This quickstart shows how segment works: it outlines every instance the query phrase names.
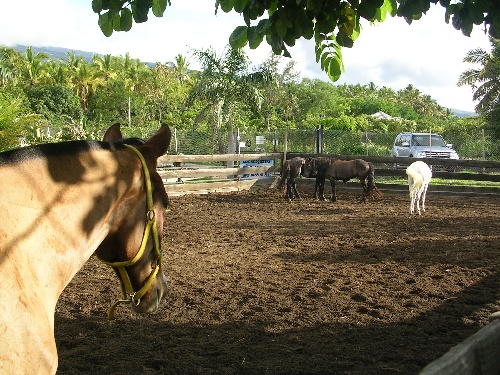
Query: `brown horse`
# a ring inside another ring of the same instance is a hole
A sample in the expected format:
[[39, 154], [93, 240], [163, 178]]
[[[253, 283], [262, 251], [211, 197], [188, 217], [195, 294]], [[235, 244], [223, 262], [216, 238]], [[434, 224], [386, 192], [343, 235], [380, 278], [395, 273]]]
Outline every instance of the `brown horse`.
[[286, 188], [285, 199], [291, 202], [294, 197], [301, 199], [300, 195], [296, 188], [296, 179], [301, 173], [302, 168], [305, 162], [305, 159], [300, 157], [296, 157], [285, 161], [283, 165], [281, 178], [276, 188], [281, 191], [283, 189], [286, 179]]
[[324, 195], [324, 185], [328, 169], [329, 169], [331, 165], [336, 159], [332, 158], [324, 157], [318, 157], [314, 158], [310, 157], [305, 160], [305, 162], [302, 170], [304, 177], [315, 178], [315, 187], [314, 198], [320, 200], [325, 201], [326, 199]]
[[[371, 197], [375, 198], [381, 196], [382, 194], [375, 185], [374, 176], [374, 170], [371, 164], [361, 159], [356, 159], [347, 161], [331, 159], [328, 162], [324, 160], [315, 160], [315, 158], [308, 158], [304, 165], [304, 176], [309, 177], [316, 177], [316, 186], [318, 186], [318, 179], [323, 182], [319, 184], [319, 199], [325, 200], [324, 193], [324, 180], [329, 179], [331, 184], [332, 194], [331, 201], [334, 202], [337, 200], [336, 191], [336, 180], [341, 180], [345, 183], [354, 177], [359, 179], [363, 189], [362, 202], [366, 202], [367, 198]], [[317, 196], [315, 190], [315, 197]]]
[[156, 172], [157, 160], [169, 148], [171, 132], [165, 124], [146, 142], [122, 139], [120, 128], [117, 124], [108, 129], [102, 142], [75, 141], [34, 146], [0, 153], [0, 189], [1, 203], [0, 250], [0, 320], [0, 374], [52, 374], [56, 372], [58, 359], [54, 334], [54, 316], [56, 304], [62, 291], [93, 253], [113, 267], [120, 279], [122, 287], [122, 298], [110, 308], [110, 315], [118, 303], [128, 303], [136, 313], [156, 312], [168, 285], [162, 270], [160, 248], [164, 209], [168, 199], [161, 178]]

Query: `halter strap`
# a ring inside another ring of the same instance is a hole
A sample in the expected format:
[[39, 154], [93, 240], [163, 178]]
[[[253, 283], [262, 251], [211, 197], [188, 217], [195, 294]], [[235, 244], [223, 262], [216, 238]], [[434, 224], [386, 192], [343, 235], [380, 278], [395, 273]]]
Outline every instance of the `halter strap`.
[[[138, 306], [140, 299], [147, 293], [154, 281], [159, 271], [161, 260], [160, 244], [156, 218], [154, 210], [150, 174], [145, 160], [142, 154], [133, 146], [125, 144], [124, 146], [132, 150], [140, 159], [144, 172], [144, 176], [146, 189], [147, 205], [146, 223], [140, 248], [132, 260], [114, 262], [100, 261], [114, 268], [119, 274], [121, 279], [122, 299], [119, 299], [112, 304], [108, 311], [108, 319], [112, 319], [117, 305], [121, 303], [133, 303]], [[154, 245], [157, 256], [156, 264], [151, 273], [142, 286], [138, 291], [134, 291], [130, 278], [127, 272], [126, 267], [132, 266], [140, 260], [145, 251], [151, 231], [153, 235]]]

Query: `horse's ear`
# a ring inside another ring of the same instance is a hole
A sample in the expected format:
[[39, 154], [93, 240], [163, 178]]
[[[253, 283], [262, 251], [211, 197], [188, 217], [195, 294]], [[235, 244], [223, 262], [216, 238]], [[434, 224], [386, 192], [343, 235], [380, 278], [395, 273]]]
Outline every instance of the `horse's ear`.
[[171, 139], [171, 131], [168, 125], [163, 124], [158, 131], [154, 134], [145, 142], [145, 146], [152, 150], [153, 153], [157, 158], [165, 154], [169, 148]]
[[116, 123], [110, 127], [106, 132], [103, 138], [103, 141], [112, 143], [113, 142], [123, 139], [122, 134], [120, 128], [120, 123]]

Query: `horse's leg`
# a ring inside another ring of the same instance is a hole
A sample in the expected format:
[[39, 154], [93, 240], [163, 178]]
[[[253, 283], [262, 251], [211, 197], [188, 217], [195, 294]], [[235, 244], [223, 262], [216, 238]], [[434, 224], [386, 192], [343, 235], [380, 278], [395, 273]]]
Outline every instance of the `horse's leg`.
[[285, 164], [282, 169], [282, 175], [278, 184], [277, 187], [280, 191], [284, 188], [285, 182], [286, 181], [287, 181], [290, 169], [288, 161], [284, 163]]
[[326, 201], [326, 199], [324, 195], [324, 189], [325, 179], [323, 176], [321, 179], [320, 177], [319, 188], [319, 199], [322, 201]]
[[425, 211], [425, 204], [426, 194], [428, 186], [428, 184], [426, 184], [423, 186], [422, 201], [422, 207], [424, 213]]
[[292, 184], [292, 188], [295, 195], [298, 199], [301, 199], [301, 197], [298, 191], [297, 192], [296, 183], [296, 179], [294, 179]]
[[316, 177], [315, 184], [315, 188], [314, 197], [315, 199], [319, 199], [320, 180], [320, 178], [318, 177]]
[[290, 203], [293, 197], [292, 195], [291, 184], [290, 179], [287, 179], [286, 188], [286, 192], [285, 199], [287, 199]]
[[414, 180], [409, 174], [408, 177], [409, 192], [410, 200], [410, 216], [414, 213], [415, 199], [415, 195]]
[[364, 177], [360, 177], [359, 179], [363, 190], [363, 194], [361, 200], [361, 202], [365, 203], [368, 195], [368, 187], [366, 182], [366, 178]]
[[417, 209], [418, 215], [421, 215], [420, 202], [422, 196], [423, 190], [423, 186], [420, 186], [418, 190], [416, 192], [416, 199]]
[[332, 194], [332, 196], [330, 200], [331, 202], [335, 202], [337, 200], [336, 191], [336, 182], [334, 178], [331, 178], [330, 182]]
[[324, 201], [325, 199], [324, 191], [325, 189], [325, 179], [322, 177], [316, 177], [316, 183], [314, 187], [314, 198], [317, 199]]
[[414, 195], [415, 197], [414, 191], [410, 190], [410, 194], [409, 192], [410, 198], [410, 216], [413, 215], [414, 209]]

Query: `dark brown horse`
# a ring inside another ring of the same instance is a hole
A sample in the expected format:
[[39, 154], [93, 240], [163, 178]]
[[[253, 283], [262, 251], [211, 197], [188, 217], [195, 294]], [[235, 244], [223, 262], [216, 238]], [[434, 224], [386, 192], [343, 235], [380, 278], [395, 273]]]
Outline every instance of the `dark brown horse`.
[[122, 139], [119, 125], [114, 125], [106, 132], [103, 142], [91, 141], [76, 141], [32, 146], [0, 153], [0, 285], [0, 358], [0, 374], [55, 374], [58, 361], [56, 343], [54, 337], [54, 317], [56, 305], [61, 292], [93, 253], [116, 271], [122, 285], [122, 297], [110, 308], [110, 316], [118, 303], [127, 303], [135, 313], [156, 312], [166, 291], [167, 283], [162, 268], [160, 247], [163, 230], [163, 217], [168, 198], [161, 178], [156, 170], [158, 158], [165, 153], [170, 143], [171, 133], [168, 126], [163, 126], [147, 141]]
[[[316, 186], [319, 186], [319, 199], [324, 200], [324, 180], [329, 179], [331, 184], [332, 194], [331, 201], [334, 202], [337, 200], [336, 191], [336, 180], [340, 180], [345, 183], [353, 178], [358, 178], [362, 186], [363, 190], [361, 201], [365, 203], [367, 198], [375, 198], [381, 196], [382, 194], [375, 185], [374, 176], [374, 170], [371, 164], [361, 159], [356, 159], [347, 161], [331, 159], [328, 162], [324, 160], [313, 160], [321, 158], [308, 158], [304, 165], [304, 176], [309, 177], [316, 177]], [[318, 184], [318, 179], [321, 182]], [[316, 190], [315, 197], [317, 197]]]
[[325, 157], [318, 157], [314, 158], [310, 157], [305, 160], [304, 166], [302, 170], [304, 177], [312, 178], [316, 178], [315, 185], [315, 190], [314, 195], [315, 199], [318, 199], [324, 201], [327, 199], [324, 196], [324, 185], [326, 177], [327, 171], [330, 167], [330, 165], [337, 159]]
[[300, 199], [301, 198], [296, 188], [296, 179], [301, 173], [302, 168], [305, 162], [305, 159], [300, 157], [296, 157], [286, 161], [283, 165], [282, 171], [282, 175], [277, 187], [278, 190], [282, 191], [286, 180], [286, 188], [285, 199], [288, 199], [290, 201], [295, 197]]

